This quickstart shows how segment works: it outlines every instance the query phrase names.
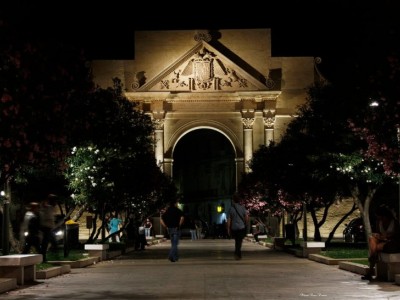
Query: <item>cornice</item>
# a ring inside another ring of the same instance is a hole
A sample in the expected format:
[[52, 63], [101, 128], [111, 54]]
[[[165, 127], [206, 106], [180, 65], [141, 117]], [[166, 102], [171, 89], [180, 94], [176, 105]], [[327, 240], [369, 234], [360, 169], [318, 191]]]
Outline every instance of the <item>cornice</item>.
[[223, 92], [225, 93], [218, 92], [212, 93], [208, 92], [198, 93], [189, 93], [181, 92], [177, 93], [169, 92], [129, 92], [125, 94], [128, 99], [132, 101], [146, 102], [159, 101], [165, 101], [170, 103], [185, 102], [213, 102], [217, 101], [222, 102], [239, 102], [244, 100], [248, 100], [258, 102], [273, 100], [277, 100], [282, 91], [255, 91], [253, 92]]

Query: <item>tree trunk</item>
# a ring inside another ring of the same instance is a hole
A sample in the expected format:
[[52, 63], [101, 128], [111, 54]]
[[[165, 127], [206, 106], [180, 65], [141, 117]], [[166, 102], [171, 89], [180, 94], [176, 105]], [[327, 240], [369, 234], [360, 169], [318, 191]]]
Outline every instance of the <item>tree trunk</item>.
[[357, 206], [360, 212], [364, 222], [366, 238], [368, 239], [372, 232], [369, 213], [370, 206], [372, 202], [373, 197], [377, 191], [378, 187], [368, 187], [366, 191], [365, 196], [364, 197], [360, 191], [360, 190], [359, 186], [355, 185], [351, 190], [352, 195]]
[[334, 227], [330, 233], [327, 240], [326, 241], [327, 246], [332, 240], [337, 229], [343, 222], [346, 218], [350, 216], [357, 208], [356, 204], [354, 202], [353, 205], [349, 212], [346, 213], [339, 221]]

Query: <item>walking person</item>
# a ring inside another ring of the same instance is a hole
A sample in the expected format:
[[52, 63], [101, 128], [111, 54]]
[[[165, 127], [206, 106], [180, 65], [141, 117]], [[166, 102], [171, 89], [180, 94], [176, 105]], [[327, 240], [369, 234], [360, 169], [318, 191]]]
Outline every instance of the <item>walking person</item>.
[[265, 228], [263, 223], [259, 220], [257, 220], [256, 227], [255, 226], [255, 231], [253, 233], [254, 238], [256, 242], [259, 242], [259, 235], [264, 235], [265, 233]]
[[40, 225], [40, 218], [39, 211], [40, 205], [36, 202], [30, 202], [28, 210], [25, 214], [23, 223], [21, 229], [21, 240], [23, 240], [23, 249], [22, 254], [30, 254], [31, 247], [35, 247], [36, 253], [41, 254], [41, 248]]
[[193, 241], [197, 239], [196, 229], [196, 225], [193, 219], [191, 218], [189, 221], [189, 228], [191, 236], [191, 241]]
[[143, 224], [143, 225], [145, 229], [145, 234], [146, 238], [151, 236], [152, 225], [153, 227], [152, 223], [148, 217]]
[[247, 211], [244, 206], [240, 205], [240, 197], [236, 192], [233, 196], [230, 210], [229, 211], [229, 215], [227, 223], [227, 227], [228, 235], [233, 237], [235, 241], [235, 245], [234, 258], [239, 261], [242, 257], [241, 249], [243, 240], [246, 234], [246, 225], [249, 220], [249, 216]]
[[55, 213], [54, 213], [56, 202], [56, 196], [50, 193], [43, 202], [40, 208], [40, 229], [43, 235], [42, 240], [41, 249], [43, 257], [43, 262], [47, 262], [47, 252], [49, 244], [51, 244], [51, 251], [55, 253], [57, 250], [57, 242], [54, 234], [55, 222]]
[[181, 227], [184, 221], [184, 216], [183, 211], [178, 208], [178, 199], [171, 201], [169, 206], [165, 212], [161, 217], [161, 223], [163, 227], [167, 229], [171, 242], [171, 247], [169, 252], [168, 259], [172, 262], [176, 262], [179, 258], [178, 251], [178, 247], [181, 231], [180, 227]]
[[128, 214], [127, 223], [125, 227], [126, 232], [127, 240], [128, 245], [132, 245], [134, 246], [138, 235], [137, 232], [138, 229], [135, 223], [134, 217], [132, 213]]
[[114, 211], [111, 215], [111, 218], [108, 225], [109, 230], [109, 234], [112, 235], [110, 239], [110, 243], [111, 241], [116, 242], [120, 242], [119, 233], [118, 233], [120, 225], [122, 224], [122, 220], [116, 217], [116, 213]]
[[145, 250], [145, 246], [149, 246], [148, 245], [146, 238], [145, 232], [145, 228], [143, 225], [143, 224], [138, 223], [137, 230], [138, 228], [137, 234], [138, 232], [138, 237], [137, 242], [135, 245], [135, 250], [140, 251], [141, 251]]
[[202, 224], [201, 220], [197, 219], [195, 220], [196, 234], [196, 238], [198, 239], [202, 239]]

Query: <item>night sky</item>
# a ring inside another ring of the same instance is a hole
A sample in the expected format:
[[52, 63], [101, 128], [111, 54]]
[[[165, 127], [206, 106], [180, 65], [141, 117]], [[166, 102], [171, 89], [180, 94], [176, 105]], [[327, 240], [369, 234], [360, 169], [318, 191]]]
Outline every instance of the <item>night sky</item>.
[[391, 30], [399, 27], [398, 0], [363, 1], [345, 0], [297, 1], [260, 1], [205, 1], [201, 2], [179, 1], [162, 2], [154, 1], [143, 2], [128, 0], [114, 0], [102, 5], [103, 1], [65, 0], [51, 1], [13, 0], [1, 4], [0, 13], [21, 30], [21, 39], [24, 35], [51, 40], [61, 40], [74, 43], [85, 48], [89, 58], [98, 59], [132, 59], [134, 54], [133, 36], [135, 30], [204, 29], [257, 28], [272, 28], [272, 50], [274, 56], [303, 56], [338, 57], [356, 55], [360, 51], [373, 51], [393, 42], [387, 40]]

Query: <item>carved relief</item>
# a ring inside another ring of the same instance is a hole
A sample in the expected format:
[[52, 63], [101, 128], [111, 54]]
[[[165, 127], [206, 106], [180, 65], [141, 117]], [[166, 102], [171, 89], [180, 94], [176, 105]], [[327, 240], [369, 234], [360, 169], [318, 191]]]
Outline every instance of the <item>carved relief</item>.
[[231, 67], [224, 64], [222, 60], [215, 54], [204, 47], [197, 52], [187, 61], [176, 69], [174, 70], [159, 83], [159, 89], [186, 91], [204, 91], [227, 90], [234, 90], [246, 88], [249, 86], [248, 82], [238, 71]]
[[275, 85], [275, 84], [274, 80], [268, 77], [266, 77], [266, 86], [270, 89], [272, 89]]
[[155, 129], [157, 130], [161, 130], [163, 129], [165, 120], [164, 119], [160, 119], [156, 118], [158, 119], [153, 119], [153, 123], [155, 124]]
[[203, 41], [210, 42], [212, 38], [211, 34], [207, 32], [199, 32], [195, 34], [194, 39], [195, 41], [199, 42], [203, 40]]
[[242, 118], [242, 122], [244, 126], [245, 129], [252, 129], [253, 127], [253, 126], [255, 119], [253, 118]]
[[265, 117], [267, 118], [263, 118], [265, 126], [268, 128], [273, 128], [275, 123], [275, 117]]
[[267, 109], [265, 110], [264, 111], [264, 116], [263, 120], [266, 127], [269, 128], [273, 128], [275, 123], [275, 109]]
[[145, 75], [145, 71], [139, 71], [141, 72], [133, 73], [128, 73], [125, 75], [128, 82], [130, 82], [130, 88], [134, 90], [138, 89], [146, 83], [146, 79], [147, 79]]

